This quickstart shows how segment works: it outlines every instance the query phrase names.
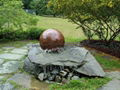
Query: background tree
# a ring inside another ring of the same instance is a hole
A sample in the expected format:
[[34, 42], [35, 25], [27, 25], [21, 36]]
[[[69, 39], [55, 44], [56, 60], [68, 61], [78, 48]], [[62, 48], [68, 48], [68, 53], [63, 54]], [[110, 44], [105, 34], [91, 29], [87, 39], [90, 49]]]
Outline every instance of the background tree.
[[81, 28], [88, 39], [93, 39], [93, 37], [97, 38], [101, 40], [106, 40], [110, 42], [110, 41], [114, 40], [120, 36], [120, 4], [120, 0], [50, 0], [49, 4], [47, 5], [51, 6], [51, 5], [55, 7], [54, 10], [58, 12], [62, 12], [64, 16], [73, 22], [78, 25], [78, 28]]
[[33, 25], [37, 23], [37, 19], [34, 18], [27, 14], [23, 9], [23, 5], [21, 0], [0, 0], [0, 31], [5, 30], [23, 30], [23, 28], [27, 28], [29, 25]]
[[34, 0], [22, 0], [24, 8], [26, 9], [30, 9], [30, 3]]
[[52, 16], [61, 15], [59, 13], [55, 13], [57, 12], [52, 9], [55, 8], [51, 5], [49, 8], [47, 5], [50, 0], [21, 0], [23, 1], [24, 9], [31, 9], [35, 10], [36, 14], [39, 15], [54, 15]]

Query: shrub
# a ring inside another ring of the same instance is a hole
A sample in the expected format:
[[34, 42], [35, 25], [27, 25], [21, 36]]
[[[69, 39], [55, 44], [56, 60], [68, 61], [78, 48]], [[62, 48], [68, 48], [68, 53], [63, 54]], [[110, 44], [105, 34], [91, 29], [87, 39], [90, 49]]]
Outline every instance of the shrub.
[[0, 41], [7, 40], [14, 40], [12, 41], [17, 40], [28, 40], [29, 38], [29, 40], [33, 39], [31, 40], [35, 39], [39, 39], [40, 34], [44, 31], [43, 29], [32, 27], [33, 28], [29, 28], [29, 29], [25, 31], [19, 30], [14, 31], [16, 30], [8, 30], [0, 31]]
[[[37, 20], [39, 20], [35, 17], [34, 17], [31, 15], [27, 13], [23, 10], [23, 5], [21, 0], [0, 0], [0, 30], [1, 34], [6, 33], [6, 35], [8, 30], [8, 34], [11, 33], [13, 37], [13, 35], [12, 32], [16, 32], [17, 29], [18, 30], [23, 30], [31, 26], [33, 26], [37, 24]], [[11, 29], [12, 31], [10, 31]], [[18, 32], [20, 31], [17, 31]]]
[[40, 34], [45, 30], [37, 28], [33, 27], [29, 29], [28, 32], [27, 38], [29, 39], [33, 39], [31, 40], [35, 39], [39, 39], [40, 35]]

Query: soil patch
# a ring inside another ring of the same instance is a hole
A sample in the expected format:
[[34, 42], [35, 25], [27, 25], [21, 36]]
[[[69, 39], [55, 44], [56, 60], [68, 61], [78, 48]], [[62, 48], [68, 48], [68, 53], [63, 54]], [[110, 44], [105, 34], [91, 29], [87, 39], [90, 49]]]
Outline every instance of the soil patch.
[[105, 53], [109, 54], [116, 57], [120, 58], [120, 42], [118, 41], [113, 41], [110, 43], [106, 42], [108, 41], [98, 40], [85, 40], [81, 42], [80, 41], [80, 45], [91, 48], [96, 49], [96, 50], [101, 51]]

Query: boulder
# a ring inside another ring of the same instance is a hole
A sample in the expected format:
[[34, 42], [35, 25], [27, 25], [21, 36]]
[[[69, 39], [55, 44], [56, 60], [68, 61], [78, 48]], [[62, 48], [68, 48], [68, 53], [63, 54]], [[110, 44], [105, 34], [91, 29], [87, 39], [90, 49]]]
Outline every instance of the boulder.
[[[58, 78], [59, 76], [63, 77], [71, 79], [70, 78], [72, 77], [68, 75], [70, 74], [68, 73], [72, 73], [72, 76], [76, 75], [81, 77], [82, 76], [84, 75], [89, 77], [90, 76], [104, 77], [105, 75], [105, 73], [100, 65], [96, 60], [92, 54], [89, 51], [82, 47], [72, 46], [64, 46], [61, 51], [57, 52], [46, 52], [46, 50], [41, 49], [41, 47], [37, 44], [35, 45], [29, 45], [29, 49], [28, 56], [25, 61], [24, 68], [26, 71], [35, 75], [41, 80], [41, 79], [43, 80], [44, 79], [39, 77], [41, 77], [41, 74], [39, 73], [44, 73], [45, 78], [49, 79], [50, 78], [55, 75], [56, 77], [58, 74]], [[64, 74], [61, 76], [61, 73]]]

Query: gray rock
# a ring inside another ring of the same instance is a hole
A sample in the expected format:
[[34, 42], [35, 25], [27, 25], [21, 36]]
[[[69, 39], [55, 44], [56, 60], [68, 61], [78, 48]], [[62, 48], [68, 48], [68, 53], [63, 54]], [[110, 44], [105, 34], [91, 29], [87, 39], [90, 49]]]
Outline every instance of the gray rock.
[[120, 80], [114, 79], [108, 83], [101, 88], [97, 90], [120, 90]]
[[67, 79], [70, 80], [71, 80], [71, 79], [73, 75], [73, 73], [69, 73]]
[[55, 83], [53, 81], [45, 80], [46, 83]]
[[11, 73], [16, 72], [20, 66], [20, 63], [17, 61], [9, 61], [5, 63], [1, 66], [3, 67], [0, 67], [0, 74]]
[[0, 85], [0, 90], [16, 90], [13, 85], [7, 82], [7, 83]]
[[3, 59], [0, 59], [0, 64], [1, 64], [5, 61]]
[[78, 80], [81, 79], [77, 76], [74, 76], [70, 79], [73, 80]]
[[37, 65], [33, 63], [27, 58], [26, 57], [24, 64], [24, 69], [25, 71], [35, 75], [37, 75], [41, 72], [41, 68]]
[[52, 75], [49, 77], [48, 78], [49, 81], [53, 81], [55, 79], [55, 75]]
[[67, 74], [67, 72], [65, 71], [60, 71], [60, 75], [63, 77], [65, 77]]
[[85, 61], [87, 61], [82, 65], [81, 66], [81, 67], [76, 70], [78, 72], [86, 75], [93, 76], [99, 76], [104, 77], [105, 75], [105, 73], [98, 62], [96, 60], [89, 52], [87, 52], [85, 57], [84, 60]]
[[60, 72], [56, 69], [54, 69], [51, 73], [51, 74], [56, 75]]
[[22, 47], [21, 48], [21, 49], [25, 49], [28, 50], [28, 46], [27, 45]]
[[23, 49], [19, 48], [20, 49], [13, 49], [11, 52], [11, 53], [20, 54], [26, 55], [28, 51], [27, 49]]
[[114, 79], [120, 79], [120, 72], [116, 71], [112, 72], [106, 72], [106, 77], [108, 77]]
[[44, 79], [44, 73], [40, 73], [38, 76], [39, 80], [43, 81]]
[[28, 54], [29, 61], [32, 63], [34, 63], [34, 64], [43, 66], [48, 65], [55, 65], [63, 67], [65, 66], [74, 67], [71, 69], [73, 69], [79, 73], [84, 74], [90, 76], [98, 76], [102, 77], [106, 75], [105, 74], [103, 70], [99, 64], [96, 60], [90, 53], [89, 51], [82, 47], [70, 46], [65, 46], [63, 51], [62, 51], [58, 53], [47, 53], [39, 47], [35, 46], [30, 46]]
[[24, 88], [31, 88], [31, 76], [27, 74], [22, 73], [18, 73], [16, 74], [9, 79], [7, 80], [9, 81], [7, 82], [12, 81], [21, 86]]
[[4, 53], [9, 53], [9, 51], [4, 51]]
[[62, 78], [58, 75], [56, 75], [55, 80], [55, 81], [60, 83], [62, 80]]
[[79, 47], [77, 51], [77, 48], [74, 48], [66, 47], [65, 50], [62, 50], [64, 51], [58, 54], [54, 53], [47, 53], [39, 47], [34, 47], [31, 49], [30, 50], [28, 54], [28, 57], [32, 63], [34, 63], [44, 65], [49, 65], [47, 64], [51, 65], [55, 65], [66, 66], [77, 66], [81, 64], [84, 60], [84, 57], [82, 52], [80, 50], [79, 52]]
[[5, 53], [4, 54], [0, 54], [0, 59], [4, 59], [15, 60], [20, 60], [25, 56], [23, 55], [13, 54]]
[[2, 49], [7, 50], [11, 50], [15, 48], [16, 47], [2, 47]]
[[0, 83], [1, 81], [1, 80], [5, 78], [5, 76], [0, 76]]

